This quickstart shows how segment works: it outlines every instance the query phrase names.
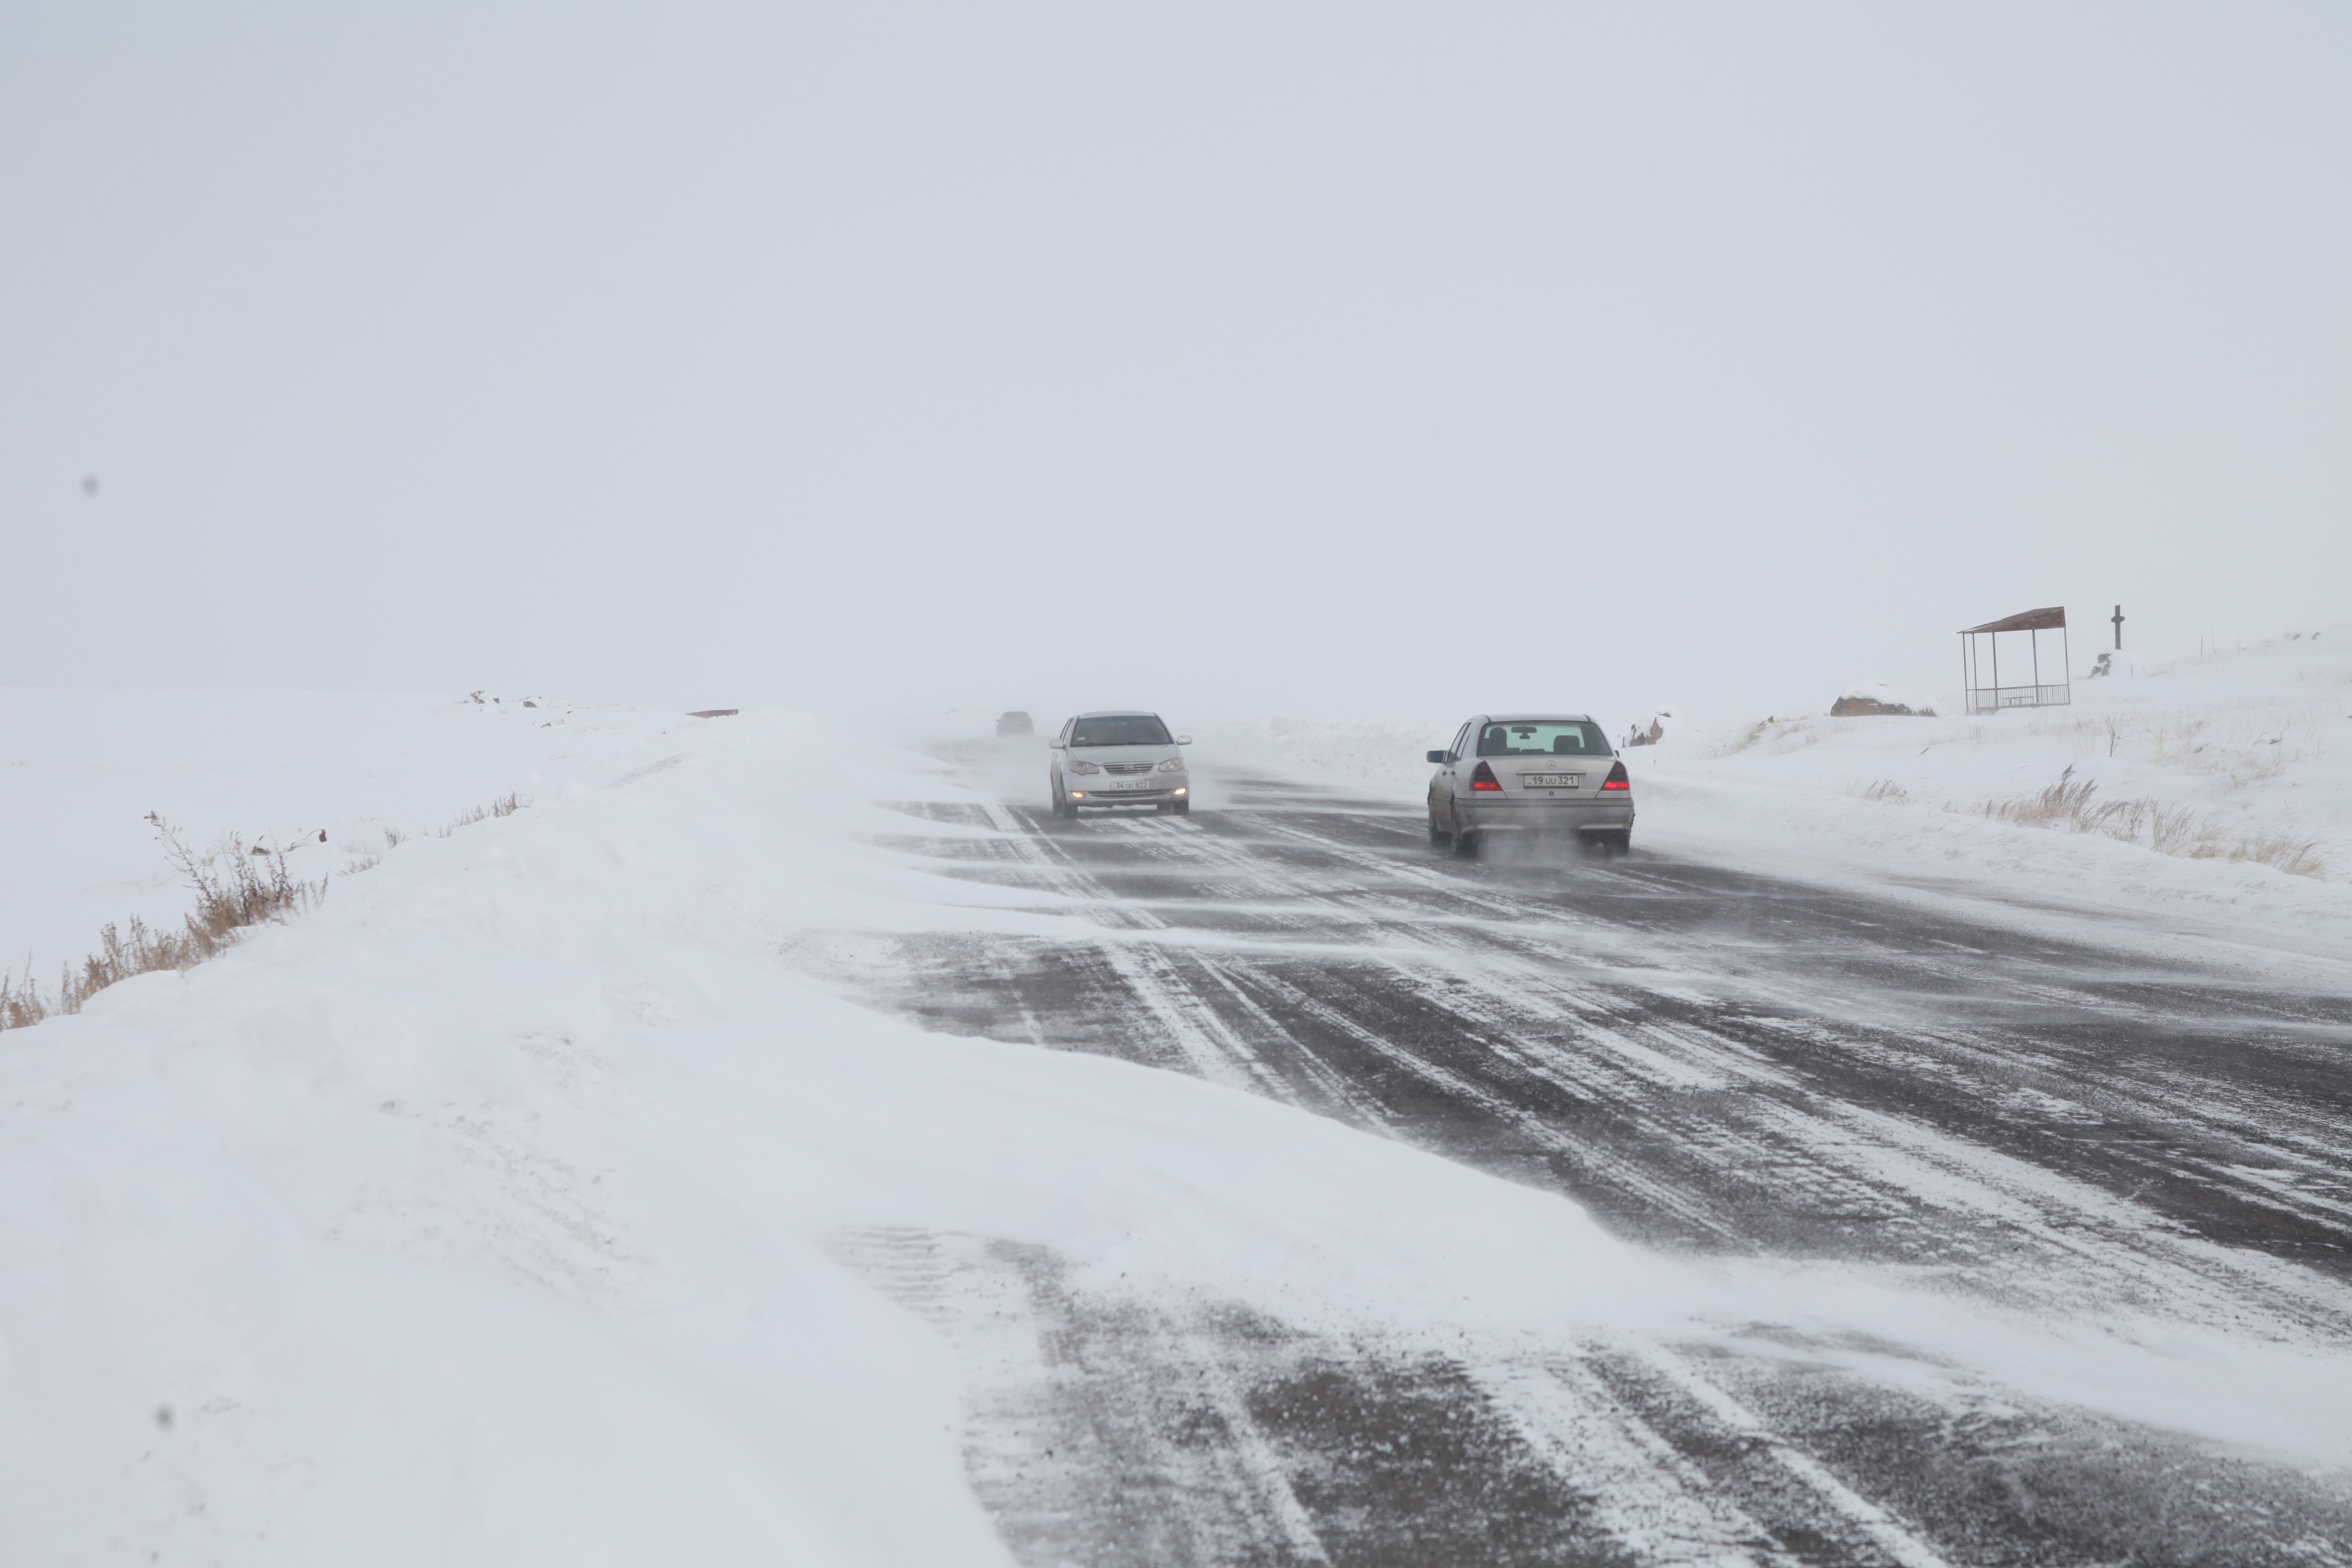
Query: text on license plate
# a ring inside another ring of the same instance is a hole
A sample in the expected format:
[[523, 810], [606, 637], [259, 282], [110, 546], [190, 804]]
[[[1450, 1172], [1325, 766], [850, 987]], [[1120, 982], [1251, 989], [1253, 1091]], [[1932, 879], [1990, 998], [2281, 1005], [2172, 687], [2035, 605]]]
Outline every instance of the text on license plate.
[[1523, 773], [1519, 775], [1522, 787], [1539, 788], [1562, 788], [1576, 787], [1580, 784], [1581, 773]]
[[1098, 787], [1104, 790], [1110, 791], [1129, 791], [1147, 789], [1152, 786], [1150, 780], [1118, 780], [1108, 781]]

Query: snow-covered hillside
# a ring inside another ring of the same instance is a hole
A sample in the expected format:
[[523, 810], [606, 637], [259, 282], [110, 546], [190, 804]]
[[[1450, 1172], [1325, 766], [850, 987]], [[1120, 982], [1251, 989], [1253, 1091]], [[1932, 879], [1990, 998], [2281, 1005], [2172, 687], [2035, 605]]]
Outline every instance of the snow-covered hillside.
[[[1936, 700], [1940, 717], [1826, 718], [1826, 710], [1687, 725], [1666, 720], [1659, 744], [1626, 751], [1641, 812], [1637, 843], [1814, 881], [1859, 882], [1911, 896], [1999, 902], [2021, 921], [2094, 910], [2108, 921], [2108, 939], [2246, 946], [2340, 958], [2352, 952], [2352, 625], [2341, 625], [2182, 662], [2074, 680], [2072, 707], [1960, 717], [1957, 692]], [[1409, 723], [1335, 726], [1286, 719], [1213, 727], [1202, 738], [1228, 763], [1286, 771], [1387, 795], [1417, 809], [1429, 774], [1422, 752], [1445, 742], [1461, 716]]]

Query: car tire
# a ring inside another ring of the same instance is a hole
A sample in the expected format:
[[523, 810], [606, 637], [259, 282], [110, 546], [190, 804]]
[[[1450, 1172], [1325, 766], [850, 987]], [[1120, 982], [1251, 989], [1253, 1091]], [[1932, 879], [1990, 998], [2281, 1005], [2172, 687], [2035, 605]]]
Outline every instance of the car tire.
[[1439, 827], [1433, 813], [1429, 819], [1429, 839], [1432, 848], [1450, 848], [1454, 842], [1454, 836]]
[[1173, 815], [1189, 816], [1191, 802], [1189, 798], [1171, 802], [1169, 808]]
[[1474, 830], [1458, 830], [1453, 836], [1454, 852], [1456, 857], [1463, 859], [1473, 860], [1479, 858], [1481, 850], [1481, 836]]

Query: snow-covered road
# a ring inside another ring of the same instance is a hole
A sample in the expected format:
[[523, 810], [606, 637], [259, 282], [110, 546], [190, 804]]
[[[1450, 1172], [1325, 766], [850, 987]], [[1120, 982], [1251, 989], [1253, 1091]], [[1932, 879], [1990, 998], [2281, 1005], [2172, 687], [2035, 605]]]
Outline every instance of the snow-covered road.
[[[941, 875], [1083, 910], [1099, 935], [944, 932], [802, 942], [799, 966], [940, 1030], [1123, 1057], [1270, 1097], [1576, 1200], [1622, 1238], [1733, 1269], [1749, 1291], [1756, 1324], [1718, 1341], [1597, 1336], [1578, 1346], [1387, 1344], [1297, 1332], [1213, 1301], [1092, 1300], [1042, 1250], [906, 1231], [857, 1237], [845, 1254], [948, 1333], [975, 1389], [970, 1471], [1015, 1555], [1041, 1563], [1564, 1562], [2352, 1562], [2352, 1496], [2334, 1481], [2252, 1449], [2298, 1450], [2289, 1405], [2236, 1398], [2266, 1354], [2282, 1382], [2343, 1376], [2352, 1326], [2352, 994], [2243, 973], [2162, 971], [2103, 948], [1672, 859], [1462, 863], [1429, 851], [1418, 820], [1381, 803], [1248, 776], [1222, 781], [1222, 810], [1058, 825], [1020, 804], [1029, 771], [979, 745], [957, 754], [971, 800], [912, 803], [898, 847]], [[2187, 1347], [2163, 1380], [2135, 1382], [2127, 1350]], [[2228, 1344], [2200, 1385], [2194, 1346]]]

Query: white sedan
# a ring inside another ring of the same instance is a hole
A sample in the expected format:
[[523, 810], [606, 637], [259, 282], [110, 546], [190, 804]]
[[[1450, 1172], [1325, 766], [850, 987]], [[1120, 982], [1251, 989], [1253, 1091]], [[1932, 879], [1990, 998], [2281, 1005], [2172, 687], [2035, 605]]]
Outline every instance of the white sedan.
[[1053, 742], [1050, 781], [1052, 810], [1056, 816], [1075, 818], [1083, 808], [1150, 805], [1162, 814], [1188, 815], [1191, 802], [1188, 771], [1179, 748], [1190, 744], [1190, 736], [1172, 736], [1157, 713], [1121, 710], [1083, 713], [1066, 721]]

